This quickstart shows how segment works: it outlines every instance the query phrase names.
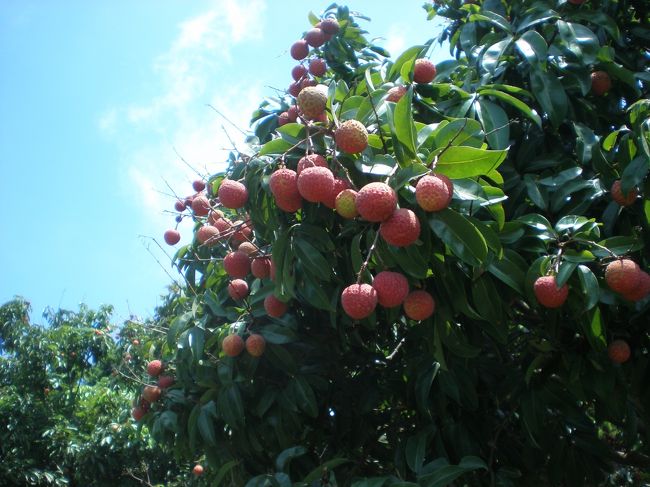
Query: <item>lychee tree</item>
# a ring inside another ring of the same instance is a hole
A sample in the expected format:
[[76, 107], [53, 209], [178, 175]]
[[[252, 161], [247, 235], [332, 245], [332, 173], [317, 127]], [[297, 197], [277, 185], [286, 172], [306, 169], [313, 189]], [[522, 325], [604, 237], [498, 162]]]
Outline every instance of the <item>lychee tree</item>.
[[408, 49], [394, 59], [367, 40], [358, 15], [337, 4], [310, 18], [311, 27], [288, 51], [297, 62], [288, 91], [256, 110], [246, 147], [231, 154], [226, 171], [208, 176], [205, 190], [184, 199], [179, 217], [195, 221], [192, 239], [178, 248], [173, 260], [186, 285], [158, 317], [157, 326], [167, 331], [155, 350], [177, 381], [144, 417], [160, 439], [205, 466], [202, 478], [213, 485], [282, 486], [605, 485], [639, 485], [650, 466], [648, 426], [650, 416], [648, 228], [650, 223], [647, 174], [650, 163], [648, 13], [642, 1], [437, 1], [423, 6], [431, 19], [440, 16], [448, 20], [439, 40], [449, 42], [451, 59], [434, 65], [427, 57], [433, 40]]

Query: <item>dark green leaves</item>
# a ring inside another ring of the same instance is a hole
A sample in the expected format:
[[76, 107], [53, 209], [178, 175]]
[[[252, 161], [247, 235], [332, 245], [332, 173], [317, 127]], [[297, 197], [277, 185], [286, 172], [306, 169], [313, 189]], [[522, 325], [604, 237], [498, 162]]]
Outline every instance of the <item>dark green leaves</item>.
[[476, 226], [471, 223], [467, 218], [451, 209], [446, 209], [432, 215], [429, 220], [429, 224], [433, 231], [451, 250], [454, 254], [462, 260], [471, 265], [481, 265], [486, 258], [488, 253], [488, 247], [485, 239]]

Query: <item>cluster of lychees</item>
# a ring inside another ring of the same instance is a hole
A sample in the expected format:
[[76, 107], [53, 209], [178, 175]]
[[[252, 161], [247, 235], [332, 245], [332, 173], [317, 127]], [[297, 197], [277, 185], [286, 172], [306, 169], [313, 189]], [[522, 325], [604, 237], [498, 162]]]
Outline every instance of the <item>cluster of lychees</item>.
[[138, 422], [148, 412], [152, 404], [156, 403], [161, 397], [164, 391], [175, 383], [173, 376], [167, 375], [161, 375], [164, 369], [164, 364], [159, 360], [151, 360], [147, 366], [147, 372], [150, 377], [158, 378], [157, 385], [148, 384], [144, 386], [140, 397], [136, 406], [132, 409], [131, 413], [133, 418]]

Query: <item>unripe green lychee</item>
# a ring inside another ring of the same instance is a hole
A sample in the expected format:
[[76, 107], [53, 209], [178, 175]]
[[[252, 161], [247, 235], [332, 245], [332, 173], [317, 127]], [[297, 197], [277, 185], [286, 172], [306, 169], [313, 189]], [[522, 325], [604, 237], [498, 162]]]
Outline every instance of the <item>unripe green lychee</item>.
[[273, 295], [271, 294], [264, 299], [264, 307], [268, 315], [272, 317], [278, 318], [282, 316], [286, 313], [288, 307], [287, 303], [281, 301]]
[[547, 275], [549, 276], [542, 276], [536, 279], [533, 290], [538, 302], [543, 306], [550, 309], [561, 307], [567, 299], [569, 291], [568, 285], [566, 284], [558, 288], [557, 285], [556, 276]]
[[379, 304], [386, 308], [395, 307], [401, 305], [406, 297], [409, 293], [409, 286], [407, 278], [401, 273], [389, 271], [382, 271], [377, 274], [374, 279], [372, 285], [376, 291]]
[[436, 75], [436, 67], [430, 60], [426, 59], [417, 59], [414, 64], [413, 77], [414, 82], [422, 84], [426, 84], [432, 82]]
[[235, 334], [230, 334], [223, 339], [222, 345], [222, 349], [227, 356], [231, 357], [235, 357], [239, 355], [243, 350], [245, 346], [243, 339], [239, 335]]
[[420, 321], [429, 318], [433, 313], [435, 309], [435, 301], [432, 295], [426, 291], [422, 290], [416, 290], [408, 294], [403, 303], [404, 313], [411, 319]]
[[356, 120], [347, 120], [338, 127], [335, 132], [335, 141], [338, 148], [345, 153], [354, 154], [359, 153], [366, 149], [368, 142], [368, 133], [364, 125], [360, 122]]
[[353, 284], [347, 287], [342, 291], [341, 298], [341, 304], [346, 314], [353, 319], [363, 319], [371, 315], [377, 305], [377, 292], [370, 284]]
[[249, 292], [249, 288], [247, 282], [241, 279], [235, 279], [229, 283], [228, 288], [228, 293], [232, 299], [238, 301], [243, 299], [248, 296]]
[[453, 184], [447, 176], [440, 174], [433, 174], [424, 176], [418, 180], [416, 187], [416, 200], [421, 208], [427, 211], [439, 211], [449, 206], [453, 196]]
[[236, 209], [243, 207], [248, 198], [248, 191], [244, 184], [234, 180], [224, 179], [219, 187], [218, 196], [221, 203], [225, 208]]
[[247, 351], [251, 356], [256, 357], [260, 357], [264, 353], [266, 345], [266, 341], [262, 335], [258, 334], [252, 334], [246, 339], [245, 346]]
[[621, 180], [616, 180], [612, 185], [610, 191], [611, 196], [614, 201], [621, 206], [631, 206], [636, 201], [638, 194], [637, 188], [633, 188], [626, 194], [624, 194], [621, 187]]
[[627, 342], [621, 339], [618, 339], [611, 342], [608, 347], [608, 355], [611, 361], [615, 363], [620, 364], [624, 363], [628, 361], [631, 355], [631, 350]]
[[318, 167], [305, 168], [298, 177], [297, 182], [300, 195], [306, 200], [312, 202], [321, 202], [325, 201], [333, 190], [335, 180], [330, 168]]
[[358, 193], [355, 202], [357, 210], [363, 219], [373, 222], [380, 222], [386, 220], [392, 215], [396, 208], [397, 202], [397, 196], [394, 190], [386, 184], [381, 182], [373, 182], [362, 187]]
[[303, 88], [300, 92], [297, 100], [299, 109], [305, 117], [312, 120], [317, 118], [325, 111], [327, 103], [327, 87], [321, 86], [308, 86]]
[[335, 208], [338, 213], [344, 218], [350, 219], [358, 216], [358, 212], [356, 206], [356, 202], [357, 192], [351, 189], [346, 189], [339, 193], [336, 198], [335, 203]]
[[639, 283], [641, 278], [639, 265], [629, 259], [620, 259], [609, 263], [606, 268], [605, 273], [605, 280], [608, 286], [614, 291], [623, 294], [629, 293], [633, 291]]
[[250, 271], [250, 258], [245, 253], [237, 251], [227, 253], [223, 260], [223, 265], [225, 270], [228, 275], [234, 278], [243, 278], [247, 276]]
[[404, 208], [400, 208], [395, 210], [389, 218], [381, 223], [380, 228], [380, 233], [383, 239], [390, 244], [399, 247], [404, 247], [413, 244], [419, 238], [420, 232], [420, 223], [418, 218], [412, 210]]

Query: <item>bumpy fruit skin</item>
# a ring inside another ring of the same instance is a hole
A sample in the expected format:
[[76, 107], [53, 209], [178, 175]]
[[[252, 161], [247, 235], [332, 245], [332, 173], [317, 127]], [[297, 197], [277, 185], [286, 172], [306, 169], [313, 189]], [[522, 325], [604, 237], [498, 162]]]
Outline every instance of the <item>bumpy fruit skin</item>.
[[431, 294], [423, 290], [416, 290], [407, 295], [403, 303], [404, 313], [411, 319], [420, 321], [429, 318], [433, 313], [435, 309], [435, 300]]
[[335, 132], [335, 141], [338, 148], [345, 153], [356, 154], [365, 150], [368, 144], [368, 133], [364, 125], [360, 122], [356, 120], [347, 120], [338, 127]]
[[248, 198], [248, 191], [244, 184], [234, 180], [224, 179], [221, 184], [218, 191], [218, 196], [221, 203], [224, 207], [232, 209], [237, 209], [244, 206]]
[[235, 248], [242, 243], [250, 240], [252, 236], [253, 229], [252, 228], [252, 223], [248, 219], [245, 223], [240, 220], [236, 220], [238, 221], [233, 222], [233, 227], [236, 229], [232, 236], [232, 243]]
[[222, 344], [222, 348], [225, 354], [230, 357], [235, 357], [239, 355], [243, 350], [245, 345], [243, 339], [238, 335], [234, 334], [230, 334], [224, 338]]
[[315, 58], [310, 61], [309, 68], [309, 73], [317, 77], [321, 77], [325, 74], [327, 70], [327, 66], [325, 61], [320, 58]]
[[632, 188], [627, 194], [624, 194], [621, 187], [621, 180], [616, 180], [612, 185], [610, 190], [611, 196], [614, 201], [621, 206], [630, 206], [635, 203], [638, 195], [636, 188]]
[[295, 81], [300, 81], [303, 77], [307, 75], [308, 71], [306, 67], [301, 64], [299, 64], [293, 68], [291, 73], [294, 80]]
[[639, 266], [633, 261], [629, 259], [622, 259], [611, 262], [607, 266], [605, 272], [605, 280], [608, 286], [614, 291], [624, 295], [633, 291], [639, 283], [640, 278], [641, 279]]
[[309, 167], [313, 167], [317, 166], [322, 167], [328, 167], [327, 161], [322, 155], [318, 154], [310, 154], [301, 158], [298, 162], [296, 171], [298, 176], [305, 169]]
[[207, 223], [211, 225], [215, 226], [215, 223], [220, 219], [224, 217], [224, 215], [222, 211], [218, 209], [215, 209], [211, 210], [207, 218]]
[[380, 225], [380, 233], [383, 239], [389, 244], [398, 247], [404, 247], [413, 244], [419, 238], [420, 232], [420, 222], [416, 215], [411, 209], [401, 208], [395, 210], [391, 216]]
[[401, 305], [409, 293], [409, 286], [407, 278], [403, 274], [390, 271], [382, 271], [375, 276], [372, 285], [377, 293], [378, 303], [382, 306], [386, 308], [396, 307]]
[[203, 196], [204, 195], [199, 195], [192, 200], [191, 205], [193, 211], [196, 216], [205, 216], [209, 214], [210, 208], [210, 203], [207, 197]]
[[620, 364], [624, 363], [628, 361], [631, 355], [631, 350], [627, 342], [621, 339], [618, 339], [611, 342], [608, 347], [608, 355], [611, 361], [615, 363]]
[[416, 83], [425, 84], [432, 82], [436, 75], [436, 68], [434, 64], [427, 59], [417, 59], [414, 65], [413, 78]]
[[326, 41], [326, 37], [324, 32], [320, 28], [314, 27], [305, 34], [305, 42], [312, 47], [317, 48], [323, 45]]
[[301, 91], [308, 87], [314, 87], [318, 86], [318, 82], [316, 80], [306, 77], [302, 79], [300, 83]]
[[346, 314], [353, 319], [363, 319], [371, 315], [375, 309], [378, 301], [377, 292], [370, 284], [353, 284], [347, 287], [342, 291], [341, 298], [341, 304]]
[[323, 201], [324, 205], [331, 209], [335, 209], [335, 204], [337, 196], [343, 191], [349, 188], [349, 184], [345, 179], [339, 178], [335, 178], [334, 183], [332, 190], [329, 194]]
[[170, 229], [164, 232], [164, 239], [167, 244], [170, 245], [174, 245], [178, 243], [180, 241], [181, 237], [180, 232], [174, 229]]
[[299, 193], [306, 200], [312, 202], [321, 202], [325, 201], [333, 190], [335, 182], [334, 176], [329, 168], [319, 167], [311, 167], [303, 170], [298, 177], [297, 182]]
[[233, 278], [243, 278], [247, 276], [250, 271], [250, 258], [244, 253], [239, 251], [229, 252], [224, 258], [223, 265], [225, 270], [228, 275]]
[[305, 40], [299, 40], [292, 45], [290, 49], [290, 54], [292, 58], [296, 60], [301, 60], [308, 56], [309, 50], [309, 46]]
[[269, 180], [269, 187], [274, 196], [279, 197], [291, 197], [299, 194], [297, 183], [297, 173], [290, 169], [282, 168], [273, 172]]
[[399, 85], [401, 86], [396, 86], [390, 89], [387, 94], [386, 100], [388, 101], [397, 103], [404, 96], [408, 90], [407, 87]]
[[336, 196], [335, 203], [335, 208], [339, 215], [340, 215], [344, 218], [350, 219], [354, 218], [359, 215], [356, 206], [356, 202], [357, 192], [351, 189], [345, 189]]
[[285, 314], [288, 308], [288, 305], [278, 299], [273, 295], [268, 295], [264, 300], [264, 307], [268, 315], [272, 317], [278, 318]]
[[147, 368], [147, 373], [152, 377], [158, 377], [161, 373], [163, 369], [163, 363], [159, 360], [153, 360], [148, 363]]
[[597, 96], [601, 96], [608, 92], [611, 87], [611, 79], [606, 71], [596, 71], [591, 73], [591, 83], [592, 81], [591, 89], [592, 93]]
[[165, 389], [172, 386], [173, 385], [175, 381], [174, 377], [166, 375], [164, 376], [160, 376], [158, 380], [158, 385], [161, 389]]
[[392, 215], [396, 208], [397, 202], [397, 196], [395, 192], [391, 187], [384, 183], [378, 182], [373, 182], [362, 187], [358, 193], [355, 202], [357, 210], [362, 218], [371, 222], [381, 222], [388, 219]]
[[265, 350], [266, 345], [266, 341], [262, 335], [256, 334], [251, 334], [247, 339], [245, 343], [246, 350], [250, 355], [254, 357], [258, 357], [262, 356]]
[[249, 288], [247, 282], [241, 279], [235, 279], [229, 283], [228, 288], [228, 292], [231, 298], [236, 301], [241, 300], [248, 296], [249, 292]]
[[151, 385], [148, 385], [143, 388], [142, 397], [150, 403], [154, 403], [161, 397], [162, 391], [160, 387]]
[[447, 176], [440, 174], [433, 174], [424, 176], [420, 178], [416, 186], [416, 200], [419, 206], [426, 211], [432, 212], [439, 211], [448, 207], [453, 197], [453, 184]]
[[220, 235], [226, 234], [232, 231], [232, 227], [233, 225], [231, 221], [225, 218], [219, 218], [214, 222], [213, 226], [219, 230]]
[[650, 295], [650, 274], [644, 271], [640, 271], [639, 281], [636, 287], [631, 291], [627, 293], [623, 294], [623, 296], [626, 300], [635, 302], [643, 299]]
[[251, 267], [251, 272], [253, 276], [260, 279], [264, 279], [270, 277], [270, 259], [267, 257], [259, 257], [252, 260]]
[[533, 290], [538, 302], [544, 307], [553, 309], [561, 307], [568, 297], [569, 289], [566, 284], [559, 288], [557, 287], [556, 276], [541, 276], [535, 281]]
[[276, 205], [282, 210], [286, 212], [292, 213], [296, 212], [302, 208], [302, 198], [299, 194], [286, 197], [275, 197]]
[[214, 246], [218, 241], [219, 235], [219, 231], [216, 227], [209, 225], [205, 225], [200, 227], [196, 234], [196, 237], [200, 244], [204, 244], [208, 246]]
[[300, 111], [309, 119], [314, 119], [319, 117], [325, 110], [327, 102], [327, 91], [321, 86], [305, 86], [300, 92], [297, 100]]
[[204, 469], [202, 465], [201, 465], [198, 464], [194, 466], [192, 472], [194, 475], [198, 477], [202, 475], [204, 471]]
[[242, 252], [249, 256], [249, 257], [255, 253], [256, 253], [258, 249], [253, 243], [247, 241], [243, 241], [237, 248], [237, 250]]
[[194, 191], [199, 192], [203, 191], [205, 188], [205, 182], [201, 180], [194, 180], [192, 184]]
[[140, 406], [132, 408], [131, 414], [133, 419], [138, 422], [143, 418], [146, 413], [146, 411], [141, 407]]

